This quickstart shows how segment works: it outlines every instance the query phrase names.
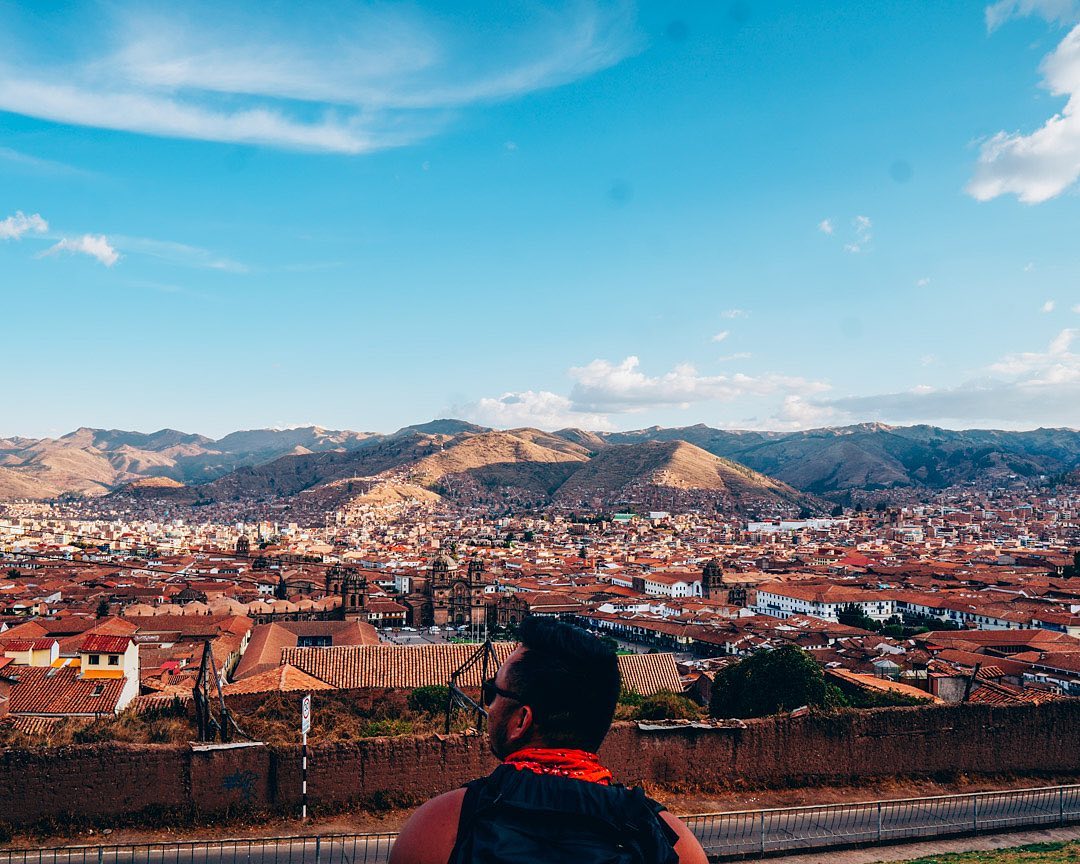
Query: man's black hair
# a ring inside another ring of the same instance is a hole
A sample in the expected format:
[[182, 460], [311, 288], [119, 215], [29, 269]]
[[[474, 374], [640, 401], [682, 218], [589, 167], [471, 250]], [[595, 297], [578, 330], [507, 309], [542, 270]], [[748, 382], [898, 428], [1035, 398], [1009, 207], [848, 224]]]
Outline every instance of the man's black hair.
[[535, 713], [539, 735], [546, 744], [596, 752], [602, 742], [611, 724], [621, 689], [621, 683], [616, 653], [612, 648], [586, 630], [554, 619], [528, 616], [518, 628], [518, 638], [527, 651], [508, 671], [509, 686]]

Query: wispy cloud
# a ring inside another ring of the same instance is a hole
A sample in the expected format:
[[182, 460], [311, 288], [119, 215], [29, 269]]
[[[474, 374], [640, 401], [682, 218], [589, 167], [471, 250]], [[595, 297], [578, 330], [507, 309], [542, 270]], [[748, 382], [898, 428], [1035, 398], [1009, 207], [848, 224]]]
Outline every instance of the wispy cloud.
[[[1022, 202], [1032, 204], [1044, 202], [1061, 194], [1080, 178], [1080, 25], [1076, 25], [1065, 37], [1053, 52], [1042, 60], [1043, 85], [1052, 95], [1066, 98], [1065, 107], [1046, 121], [1042, 127], [1029, 134], [999, 131], [981, 146], [973, 177], [967, 187], [968, 194], [982, 202], [1007, 194], [1014, 194]], [[1077, 20], [1075, 4], [1021, 2], [995, 5], [1007, 6], [1011, 14], [1019, 14], [1016, 10], [1042, 11], [1044, 16], [1056, 21]]]
[[838, 232], [837, 224], [831, 219], [827, 218], [818, 223], [818, 230], [829, 237], [836, 237], [838, 241], [843, 243], [843, 249], [850, 253], [858, 253], [869, 247], [873, 237], [873, 224], [869, 216], [859, 214], [853, 217], [850, 223], [850, 228]]
[[1043, 351], [1010, 353], [991, 364], [977, 377], [953, 387], [916, 387], [904, 392], [813, 401], [816, 407], [832, 410], [843, 422], [872, 419], [895, 423], [928, 423], [944, 425], [1032, 428], [1039, 425], [1080, 427], [1080, 355], [1073, 352], [1072, 345], [1080, 333], [1078, 329], [1068, 328], [1059, 332]]
[[38, 157], [5, 147], [0, 147], [0, 160], [13, 164], [27, 167], [39, 173], [89, 177], [97, 176], [91, 172], [60, 162]]
[[182, 266], [236, 273], [246, 273], [250, 270], [247, 265], [201, 247], [177, 242], [121, 235], [113, 238], [115, 245], [126, 254], [145, 255]]
[[864, 215], [857, 215], [852, 221], [853, 240], [845, 244], [844, 249], [851, 253], [858, 253], [864, 250], [869, 245], [873, 238], [872, 229], [872, 222], [870, 218]]
[[95, 259], [107, 267], [111, 267], [119, 260], [120, 256], [104, 235], [97, 235], [85, 234], [78, 237], [62, 239], [37, 257], [46, 257], [61, 253], [70, 253], [86, 255]]
[[0, 110], [60, 122], [159, 136], [265, 145], [290, 149], [357, 154], [406, 143], [427, 136], [447, 122], [448, 112], [468, 105], [505, 100], [579, 79], [616, 63], [640, 47], [629, 2], [611, 4], [581, 0], [523, 15], [509, 8], [487, 26], [395, 5], [311, 6], [300, 15], [270, 14], [277, 7], [200, 4], [166, 7], [154, 14], [101, 5], [99, 28], [66, 36], [76, 61], [63, 66], [51, 61], [44, 46], [29, 43], [0, 61]]
[[0, 240], [18, 240], [28, 233], [45, 233], [48, 229], [48, 222], [37, 213], [27, 216], [22, 211], [18, 211], [14, 214], [0, 221]]
[[711, 341], [714, 343], [718, 343], [722, 342], [727, 339], [730, 335], [730, 331], [725, 330], [717, 333], [712, 337]]
[[749, 317], [750, 313], [749, 311], [742, 309], [735, 308], [726, 310], [720, 313], [720, 317], [726, 319], [740, 319]]
[[1056, 302], [1052, 299], [1044, 302], [1040, 308], [1041, 313], [1051, 313], [1055, 310], [1056, 306]]
[[999, 0], [985, 8], [985, 17], [988, 30], [993, 31], [1010, 19], [1037, 15], [1051, 22], [1062, 24], [1073, 22], [1080, 16], [1080, 0]]

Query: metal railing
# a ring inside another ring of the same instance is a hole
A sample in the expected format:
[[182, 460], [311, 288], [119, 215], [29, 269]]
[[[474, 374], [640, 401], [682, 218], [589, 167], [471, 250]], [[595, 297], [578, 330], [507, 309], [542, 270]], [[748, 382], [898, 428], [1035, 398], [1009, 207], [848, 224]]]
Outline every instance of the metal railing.
[[[759, 857], [806, 850], [855, 845], [869, 845], [1036, 827], [1055, 827], [1080, 822], [1080, 785], [864, 802], [704, 814], [682, 817], [711, 858]], [[368, 834], [279, 837], [206, 841], [0, 850], [0, 864], [382, 864], [388, 860], [395, 834]]]
[[871, 845], [908, 840], [1005, 831], [1026, 827], [1061, 826], [1080, 821], [1080, 785], [966, 794], [695, 815], [683, 818], [711, 857], [752, 857], [811, 849], [864, 844]]

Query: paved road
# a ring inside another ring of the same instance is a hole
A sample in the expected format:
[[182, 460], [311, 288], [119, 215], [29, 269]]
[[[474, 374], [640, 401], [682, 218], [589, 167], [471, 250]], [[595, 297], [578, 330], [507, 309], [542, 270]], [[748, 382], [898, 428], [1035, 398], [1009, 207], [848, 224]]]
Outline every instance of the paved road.
[[[924, 838], [939, 838], [974, 832], [990, 834], [1024, 826], [1051, 828], [1080, 821], [1080, 785], [1045, 789], [904, 800], [864, 804], [848, 804], [716, 814], [684, 817], [707, 851], [714, 856], [755, 856], [764, 853], [793, 852], [861, 843], [868, 844]], [[0, 864], [370, 864], [387, 861], [394, 835], [384, 834], [348, 837], [261, 839], [119, 847], [90, 847], [0, 852]]]

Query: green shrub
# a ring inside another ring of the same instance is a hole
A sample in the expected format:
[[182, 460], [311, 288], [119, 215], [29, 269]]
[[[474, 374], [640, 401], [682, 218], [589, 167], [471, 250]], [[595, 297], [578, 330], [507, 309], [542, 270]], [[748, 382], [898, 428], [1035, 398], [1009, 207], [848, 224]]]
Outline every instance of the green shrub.
[[700, 712], [696, 704], [685, 696], [668, 691], [662, 691], [643, 700], [637, 712], [638, 719], [645, 720], [695, 719], [700, 717]]
[[415, 712], [429, 714], [438, 714], [445, 711], [449, 700], [449, 688], [444, 685], [430, 685], [418, 688], [409, 693], [407, 699], [409, 709]]

